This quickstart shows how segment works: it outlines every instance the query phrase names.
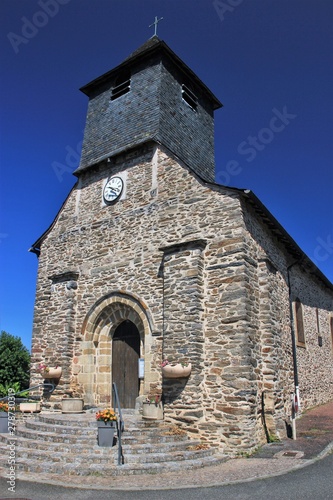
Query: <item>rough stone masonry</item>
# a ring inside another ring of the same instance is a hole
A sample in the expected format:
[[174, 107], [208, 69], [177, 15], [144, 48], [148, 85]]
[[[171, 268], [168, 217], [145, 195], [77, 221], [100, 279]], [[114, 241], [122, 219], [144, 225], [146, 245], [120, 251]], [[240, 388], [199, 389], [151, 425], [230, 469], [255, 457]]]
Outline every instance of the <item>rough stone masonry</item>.
[[[147, 397], [162, 395], [165, 420], [176, 423], [192, 434], [230, 454], [253, 449], [270, 437], [284, 434], [291, 417], [291, 395], [295, 390], [295, 367], [297, 371], [301, 400], [304, 408], [329, 401], [333, 396], [333, 374], [332, 317], [333, 287], [251, 192], [225, 187], [214, 183], [212, 112], [219, 104], [203, 84], [164, 43], [154, 38], [119, 66], [85, 88], [90, 100], [81, 165], [76, 173], [78, 180], [50, 227], [32, 246], [39, 258], [33, 332], [31, 385], [41, 381], [37, 368], [39, 362], [62, 366], [62, 375], [51, 398], [44, 398], [44, 406], [60, 407], [62, 397], [81, 396], [88, 407], [109, 405], [113, 378], [114, 335], [120, 324], [131, 322], [139, 338], [138, 357], [144, 360], [144, 377], [129, 383], [124, 369], [124, 386], [137, 393], [137, 406]], [[163, 378], [160, 364], [166, 359], [171, 363], [191, 363], [192, 370], [189, 378], [169, 379]], [[102, 197], [106, 181], [113, 176], [121, 177], [124, 188], [116, 201], [108, 205]], [[110, 101], [110, 92], [125, 70], [129, 88], [117, 101]], [[198, 97], [197, 109], [192, 109], [184, 99], [184, 80]], [[200, 172], [200, 161], [194, 160], [201, 143], [210, 150], [204, 169]], [[146, 106], [151, 92], [156, 107]]]

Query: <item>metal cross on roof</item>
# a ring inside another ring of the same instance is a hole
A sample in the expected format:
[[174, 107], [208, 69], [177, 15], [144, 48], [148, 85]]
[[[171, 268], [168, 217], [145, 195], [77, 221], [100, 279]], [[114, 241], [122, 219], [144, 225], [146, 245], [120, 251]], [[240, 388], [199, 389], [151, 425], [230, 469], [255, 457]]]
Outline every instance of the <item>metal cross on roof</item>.
[[151, 27], [154, 25], [155, 25], [155, 31], [154, 36], [157, 36], [157, 28], [159, 21], [163, 20], [163, 18], [162, 16], [159, 20], [157, 16], [155, 16], [155, 19], [154, 23], [153, 23], [150, 25], [148, 26]]

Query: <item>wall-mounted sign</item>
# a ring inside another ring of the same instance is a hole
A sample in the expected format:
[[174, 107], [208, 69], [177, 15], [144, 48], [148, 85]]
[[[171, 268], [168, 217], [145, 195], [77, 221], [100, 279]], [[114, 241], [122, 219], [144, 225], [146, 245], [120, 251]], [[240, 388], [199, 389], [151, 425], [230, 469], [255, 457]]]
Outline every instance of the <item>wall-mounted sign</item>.
[[138, 361], [138, 375], [139, 379], [143, 379], [144, 377], [144, 360], [143, 358], [139, 358]]

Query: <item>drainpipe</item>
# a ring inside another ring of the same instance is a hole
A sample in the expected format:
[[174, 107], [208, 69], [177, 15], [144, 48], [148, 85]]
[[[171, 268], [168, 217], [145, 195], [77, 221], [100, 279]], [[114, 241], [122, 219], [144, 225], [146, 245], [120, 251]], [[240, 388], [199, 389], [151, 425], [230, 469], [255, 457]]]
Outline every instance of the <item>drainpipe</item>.
[[295, 393], [292, 397], [292, 435], [294, 440], [296, 440], [296, 414], [298, 410], [300, 398], [299, 397], [299, 388], [298, 369], [297, 362], [296, 339], [294, 326], [293, 315], [292, 298], [290, 276], [290, 269], [295, 265], [299, 263], [303, 259], [298, 259], [287, 267], [287, 282], [289, 294], [290, 325], [291, 329], [292, 344], [293, 362], [294, 379]]

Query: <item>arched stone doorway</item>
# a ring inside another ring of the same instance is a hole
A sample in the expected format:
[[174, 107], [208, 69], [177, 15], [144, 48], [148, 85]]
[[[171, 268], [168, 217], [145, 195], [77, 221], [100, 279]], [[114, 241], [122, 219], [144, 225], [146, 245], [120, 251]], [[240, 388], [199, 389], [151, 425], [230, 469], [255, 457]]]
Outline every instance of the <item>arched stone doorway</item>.
[[112, 342], [112, 382], [116, 383], [121, 407], [124, 408], [135, 408], [136, 399], [139, 395], [140, 385], [138, 374], [138, 361], [140, 357], [140, 335], [137, 327], [129, 320], [125, 320], [117, 327], [113, 335]]
[[[134, 394], [141, 396], [149, 391], [149, 385], [152, 381], [151, 370], [151, 350], [153, 341], [152, 332], [156, 331], [148, 307], [136, 297], [120, 292], [113, 292], [97, 301], [87, 314], [82, 327], [82, 338], [76, 345], [76, 354], [73, 365], [73, 387], [77, 387], [84, 399], [85, 404], [103, 406], [111, 404], [112, 384], [113, 380], [117, 383], [119, 392], [126, 392], [128, 384], [132, 387], [130, 399], [122, 401], [123, 407], [135, 407]], [[122, 345], [127, 335], [126, 330], [133, 338], [130, 343], [134, 342], [133, 348], [132, 371], [136, 373], [136, 382], [125, 381], [125, 391], [120, 389], [121, 384], [118, 378], [125, 375], [117, 374], [117, 362], [122, 363], [123, 356], [114, 355], [113, 351]], [[139, 380], [138, 375], [138, 357], [144, 358], [144, 378]], [[134, 369], [134, 358], [137, 362]], [[154, 379], [158, 378], [156, 373]]]

